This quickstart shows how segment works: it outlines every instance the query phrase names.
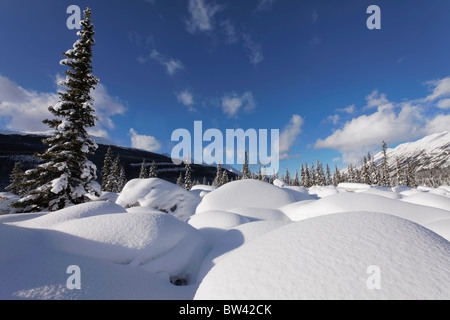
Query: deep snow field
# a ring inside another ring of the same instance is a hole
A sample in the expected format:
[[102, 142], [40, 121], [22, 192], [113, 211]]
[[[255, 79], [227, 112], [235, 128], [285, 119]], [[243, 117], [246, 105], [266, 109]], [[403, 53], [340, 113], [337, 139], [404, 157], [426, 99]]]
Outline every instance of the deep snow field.
[[[190, 192], [160, 179], [137, 179], [128, 182], [121, 194], [106, 193], [91, 202], [50, 213], [0, 215], [0, 299], [155, 299], [159, 300], [224, 299], [272, 300], [305, 299], [450, 299], [450, 187], [412, 189], [407, 187], [383, 188], [359, 184], [342, 184], [337, 187], [288, 187], [278, 180], [273, 185], [255, 180], [244, 180], [229, 183], [217, 189], [209, 186], [195, 186]], [[66, 285], [69, 274], [67, 268], [73, 265], [79, 266], [81, 289], [69, 289]], [[6, 210], [9, 200], [0, 204], [0, 214]], [[3, 193], [0, 197], [4, 199], [12, 195]], [[374, 279], [378, 286], [370, 286]]]

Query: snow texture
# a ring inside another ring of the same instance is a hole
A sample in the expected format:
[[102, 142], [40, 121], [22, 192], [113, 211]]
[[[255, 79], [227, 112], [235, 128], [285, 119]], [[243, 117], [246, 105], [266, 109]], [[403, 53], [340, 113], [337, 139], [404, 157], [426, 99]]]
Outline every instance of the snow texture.
[[256, 180], [249, 179], [231, 182], [213, 191], [206, 195], [198, 206], [196, 212], [215, 210], [225, 210], [242, 207], [250, 207], [275, 209], [288, 204], [292, 203], [296, 201], [295, 197], [291, 193], [270, 184]]
[[[277, 182], [279, 186], [255, 180], [242, 180], [229, 183], [221, 187], [197, 186], [190, 192], [162, 179], [131, 179], [120, 194], [104, 193], [99, 197], [90, 196], [91, 202], [73, 206], [54, 212], [0, 215], [0, 299], [156, 299], [160, 300], [231, 299], [449, 299], [450, 293], [450, 187], [412, 189], [408, 187], [383, 188], [360, 184], [305, 188], [288, 186]], [[67, 266], [78, 265], [81, 271], [81, 290], [69, 290], [66, 285]], [[18, 197], [0, 192], [0, 212], [7, 212], [7, 206]]]
[[[244, 299], [257, 300], [286, 299], [447, 299], [450, 295], [450, 243], [427, 229], [409, 221], [385, 214], [364, 212], [355, 212], [319, 217], [286, 225], [264, 235], [229, 254], [213, 267], [203, 280], [196, 293], [195, 300], [211, 299], [234, 300]], [[366, 272], [374, 265], [380, 268], [380, 290], [367, 285], [371, 275]]]
[[116, 203], [126, 208], [140, 206], [155, 209], [163, 212], [172, 214], [183, 221], [187, 221], [190, 216], [194, 214], [197, 206], [201, 200], [199, 196], [171, 183], [161, 179], [155, 178], [148, 179], [134, 179], [128, 182], [117, 199]]

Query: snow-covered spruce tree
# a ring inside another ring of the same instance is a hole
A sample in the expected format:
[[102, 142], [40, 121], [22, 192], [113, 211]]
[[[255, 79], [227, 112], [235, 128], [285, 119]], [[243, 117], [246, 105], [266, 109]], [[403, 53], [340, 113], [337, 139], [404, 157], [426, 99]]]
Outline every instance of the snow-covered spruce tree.
[[417, 187], [416, 176], [411, 164], [409, 158], [407, 158], [407, 186], [415, 188]]
[[369, 185], [371, 184], [370, 168], [369, 167], [368, 161], [365, 155], [363, 159], [362, 176], [362, 182]]
[[327, 163], [326, 168], [326, 185], [329, 186], [333, 184], [331, 171], [329, 166]]
[[213, 182], [213, 186], [219, 187], [222, 186], [222, 172], [221, 165], [219, 162], [217, 166], [216, 176]]
[[121, 168], [120, 161], [120, 156], [118, 153], [110, 168], [110, 171], [107, 179], [108, 181], [106, 187], [108, 191], [117, 193], [120, 192], [120, 185], [119, 187], [120, 179], [120, 172]]
[[84, 12], [84, 19], [81, 23], [83, 29], [76, 34], [81, 38], [74, 43], [73, 48], [64, 53], [66, 59], [61, 60], [60, 64], [71, 68], [65, 72], [66, 80], [59, 83], [67, 88], [66, 92], [59, 92], [59, 102], [55, 105], [48, 108], [54, 119], [42, 121], [54, 130], [51, 136], [42, 141], [48, 147], [43, 153], [36, 156], [44, 162], [33, 170], [28, 171], [24, 175], [25, 179], [34, 181], [35, 188], [28, 192], [19, 200], [12, 205], [19, 212], [27, 212], [47, 210], [55, 211], [70, 205], [84, 203], [87, 199], [84, 194], [91, 193], [99, 196], [101, 189], [96, 181], [96, 166], [88, 159], [88, 155], [93, 154], [97, 146], [87, 133], [87, 129], [95, 126], [96, 117], [91, 92], [100, 81], [92, 73], [92, 47], [94, 43], [94, 26], [91, 20], [91, 11], [88, 7]]
[[404, 178], [402, 167], [401, 167], [399, 158], [397, 156], [396, 161], [396, 174], [397, 186], [403, 186], [407, 185], [407, 183], [405, 177]]
[[108, 183], [108, 179], [112, 165], [112, 152], [111, 147], [108, 147], [107, 151], [105, 155], [104, 161], [102, 169], [102, 183], [101, 188], [102, 186], [102, 191], [107, 191], [111, 192], [113, 190], [109, 190], [107, 187]]
[[184, 188], [189, 191], [192, 189], [191, 171], [191, 166], [190, 161], [187, 161], [186, 165], [185, 166], [186, 170], [184, 184]]
[[316, 170], [314, 164], [315, 163], [311, 163], [311, 186], [317, 186], [317, 175]]
[[251, 173], [249, 169], [248, 159], [248, 155], [247, 151], [245, 151], [244, 158], [244, 160], [242, 172], [242, 179], [250, 179], [251, 177]]
[[144, 158], [143, 161], [141, 165], [139, 176], [139, 179], [146, 179], [148, 177], [147, 172], [146, 163]]
[[335, 171], [333, 175], [333, 185], [337, 187], [342, 182], [342, 177], [337, 165], [335, 165]]
[[385, 141], [383, 141], [382, 144], [383, 159], [382, 172], [382, 186], [391, 187], [391, 182], [388, 164], [387, 149], [387, 145]]
[[176, 185], [180, 187], [183, 187], [184, 189], [184, 184], [183, 179], [184, 181], [183, 174], [181, 171], [180, 174], [176, 182]]
[[127, 183], [125, 171], [124, 167], [122, 166], [120, 169], [119, 178], [116, 189], [118, 193], [122, 192], [123, 189], [126, 183]]
[[302, 185], [306, 188], [310, 188], [311, 186], [311, 174], [309, 168], [308, 163], [305, 163], [305, 174], [304, 185]]
[[228, 177], [227, 170], [223, 170], [222, 179], [221, 178], [222, 185], [224, 185], [228, 183], [229, 181]]
[[300, 185], [299, 174], [297, 169], [296, 171], [295, 176], [293, 180], [293, 186], [298, 186]]
[[286, 184], [290, 185], [291, 183], [291, 178], [290, 173], [287, 167], [286, 172], [286, 173], [283, 179], [282, 179]]
[[156, 163], [157, 162], [153, 161], [151, 166], [149, 170], [149, 174], [148, 177], [151, 178], [157, 178], [157, 168]]
[[24, 174], [22, 170], [22, 164], [19, 160], [18, 162], [15, 162], [14, 166], [10, 174], [10, 183], [5, 189], [9, 192], [16, 195], [21, 195], [25, 194]]

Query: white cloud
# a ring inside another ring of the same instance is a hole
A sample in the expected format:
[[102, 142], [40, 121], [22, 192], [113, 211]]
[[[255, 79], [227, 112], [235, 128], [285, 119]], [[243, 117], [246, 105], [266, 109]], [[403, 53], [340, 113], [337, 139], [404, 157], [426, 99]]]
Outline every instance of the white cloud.
[[425, 84], [429, 85], [430, 87], [434, 87], [433, 90], [432, 94], [425, 98], [426, 101], [432, 101], [438, 99], [450, 97], [450, 77], [446, 77], [446, 78], [439, 80], [430, 81]]
[[450, 109], [450, 99], [442, 99], [444, 100], [440, 100], [437, 104], [437, 107], [441, 109]]
[[374, 90], [373, 92], [366, 97], [367, 104], [364, 109], [366, 110], [369, 109], [378, 108], [382, 106], [385, 106], [389, 104], [389, 100], [387, 98], [386, 94], [381, 94], [377, 91], [379, 90]]
[[302, 132], [302, 127], [304, 123], [304, 119], [298, 115], [293, 115], [289, 122], [280, 133], [279, 144], [279, 150], [280, 160], [288, 159], [290, 150], [296, 141], [298, 137]]
[[331, 122], [335, 125], [339, 122], [340, 118], [341, 117], [337, 114], [333, 115], [331, 115], [326, 118], [324, 122]]
[[227, 116], [231, 118], [236, 116], [239, 110], [242, 109], [247, 112], [252, 111], [255, 107], [255, 103], [253, 95], [251, 92], [245, 92], [241, 97], [235, 93], [225, 95], [222, 99], [222, 107], [223, 111]]
[[244, 47], [249, 50], [249, 56], [250, 62], [254, 65], [256, 65], [260, 63], [264, 60], [264, 57], [262, 52], [261, 45], [255, 42], [249, 34], [245, 34], [243, 35]]
[[[342, 153], [343, 162], [360, 162], [361, 155], [380, 146], [384, 139], [389, 145], [417, 139], [429, 134], [442, 132], [450, 129], [450, 115], [429, 113], [430, 102], [450, 95], [450, 77], [426, 83], [432, 87], [432, 94], [424, 98], [397, 103], [388, 100], [386, 95], [375, 91], [366, 97], [367, 105], [362, 109], [371, 113], [354, 118], [347, 122], [325, 139], [317, 139], [315, 149], [328, 148], [337, 150]], [[450, 99], [443, 99], [437, 102], [437, 107], [446, 110], [450, 107]], [[355, 108], [348, 108], [349, 113]]]
[[131, 144], [133, 148], [145, 150], [151, 152], [155, 152], [161, 149], [162, 145], [161, 144], [154, 136], [139, 135], [132, 127], [129, 132], [130, 132], [131, 136]]
[[178, 101], [188, 108], [189, 111], [195, 111], [195, 108], [193, 108], [194, 100], [193, 94], [188, 90], [184, 90], [184, 91], [177, 93], [176, 96]]
[[[151, 58], [166, 68], [166, 72], [171, 76], [172, 76], [179, 71], [184, 70], [184, 66], [180, 60], [167, 57], [158, 52], [158, 51], [154, 49], [151, 51], [150, 58]], [[142, 63], [147, 61], [145, 58], [139, 57], [138, 61]]]
[[346, 123], [342, 129], [338, 129], [331, 135], [324, 140], [320, 139], [315, 143], [315, 149], [326, 148], [335, 149], [343, 153], [343, 160], [352, 162], [359, 159], [362, 154], [379, 146], [383, 140], [391, 144], [420, 137], [423, 133], [422, 126], [422, 115], [418, 107], [406, 104], [397, 111], [393, 108], [387, 108], [379, 107], [377, 111], [369, 115], [363, 115]]
[[[0, 119], [5, 125], [7, 129], [18, 131], [37, 132], [48, 131], [49, 127], [41, 122], [46, 119], [54, 119], [53, 115], [48, 110], [49, 106], [55, 105], [59, 101], [59, 97], [57, 93], [40, 92], [25, 89], [21, 87], [7, 78], [0, 75]], [[100, 119], [95, 128], [90, 128], [89, 132], [105, 138], [110, 137], [105, 129], [114, 129], [115, 125], [111, 117], [115, 115], [121, 115], [126, 112], [126, 108], [118, 98], [110, 96], [103, 85], [99, 84], [92, 94], [94, 101], [94, 105], [96, 112]], [[56, 81], [62, 80], [61, 76], [57, 76]]]
[[223, 9], [222, 7], [216, 4], [209, 3], [205, 0], [188, 0], [188, 10], [190, 14], [190, 19], [186, 21], [186, 28], [190, 33], [194, 33], [198, 31], [203, 32], [212, 30], [214, 26], [214, 16]]
[[7, 129], [18, 131], [36, 132], [49, 130], [48, 126], [41, 122], [45, 119], [54, 119], [48, 110], [49, 106], [56, 104], [58, 101], [58, 95], [55, 93], [43, 93], [25, 89], [21, 87], [7, 78], [0, 75], [0, 120], [5, 123]]
[[238, 42], [239, 40], [239, 36], [233, 23], [229, 20], [224, 20], [220, 22], [220, 26], [221, 26], [226, 38], [225, 41], [226, 44], [233, 44]]
[[444, 132], [445, 131], [450, 131], [450, 115], [437, 115], [436, 117], [430, 120], [428, 120], [425, 128], [425, 132], [427, 135]]
[[355, 112], [356, 107], [353, 103], [353, 105], [351, 105], [345, 108], [336, 109], [336, 112], [346, 113], [351, 114]]

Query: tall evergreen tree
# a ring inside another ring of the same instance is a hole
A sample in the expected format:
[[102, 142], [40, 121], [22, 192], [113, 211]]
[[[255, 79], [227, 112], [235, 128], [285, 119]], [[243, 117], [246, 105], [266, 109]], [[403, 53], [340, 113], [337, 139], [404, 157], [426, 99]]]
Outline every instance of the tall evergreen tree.
[[396, 161], [396, 174], [397, 186], [403, 186], [407, 185], [407, 182], [403, 173], [403, 171], [400, 162], [399, 158], [397, 156]]
[[335, 171], [333, 177], [333, 182], [334, 186], [338, 186], [341, 182], [343, 182], [340, 171], [339, 170], [336, 164], [335, 166]]
[[121, 192], [120, 187], [120, 173], [121, 169], [120, 160], [120, 156], [118, 153], [117, 155], [111, 166], [109, 175], [107, 179], [108, 181], [106, 187], [106, 189], [112, 192], [118, 193]]
[[157, 166], [155, 161], [153, 161], [151, 167], [150, 166], [148, 177], [151, 178], [157, 178], [158, 174], [157, 176]]
[[267, 182], [267, 173], [266, 164], [263, 165], [262, 177], [262, 181]]
[[370, 163], [369, 166], [370, 177], [371, 183], [375, 185], [379, 185], [379, 177], [377, 168], [374, 162], [374, 158], [368, 152], [368, 158]]
[[311, 165], [311, 185], [309, 186], [316, 186], [317, 184], [317, 173], [313, 162]]
[[53, 131], [52, 135], [42, 141], [47, 147], [44, 153], [36, 155], [44, 163], [24, 174], [25, 179], [34, 181], [36, 188], [28, 192], [19, 200], [12, 205], [21, 212], [39, 211], [46, 210], [55, 211], [73, 204], [78, 204], [88, 201], [84, 194], [91, 193], [99, 196], [100, 186], [95, 182], [96, 176], [96, 166], [86, 158], [96, 150], [97, 146], [87, 133], [87, 129], [95, 126], [96, 117], [91, 92], [100, 81], [92, 73], [92, 46], [94, 46], [94, 26], [91, 20], [91, 11], [89, 7], [84, 12], [84, 19], [81, 23], [82, 29], [77, 34], [80, 38], [74, 43], [73, 48], [64, 53], [66, 59], [61, 60], [60, 65], [67, 66], [71, 69], [66, 71], [66, 79], [59, 83], [67, 88], [66, 92], [59, 92], [59, 102], [55, 105], [48, 108], [54, 119], [43, 120]]
[[118, 193], [122, 191], [127, 181], [126, 178], [125, 170], [123, 166], [122, 166], [120, 170], [119, 177], [117, 184], [117, 189], [116, 189]]
[[15, 162], [14, 166], [10, 174], [10, 183], [5, 189], [11, 193], [15, 194], [16, 195], [21, 195], [25, 194], [26, 191], [24, 181], [24, 174], [22, 170], [22, 164], [20, 161], [16, 162]]
[[308, 163], [306, 163], [305, 166], [305, 183], [304, 187], [306, 188], [310, 188], [312, 186], [311, 177], [311, 173], [308, 166]]
[[306, 187], [306, 178], [305, 169], [303, 163], [301, 163], [301, 167], [300, 180], [300, 186]]
[[217, 165], [216, 177], [215, 178], [213, 182], [213, 186], [220, 187], [222, 184], [222, 179], [223, 173], [222, 175], [222, 170], [220, 162]]
[[415, 178], [415, 173], [410, 162], [409, 157], [407, 160], [407, 186], [415, 188], [416, 186], [417, 188], [416, 176]]
[[317, 174], [316, 172], [317, 178], [317, 185], [321, 186], [325, 186], [326, 182], [325, 174], [324, 172], [322, 163], [320, 163], [319, 159], [316, 160]]
[[177, 180], [176, 185], [184, 188], [184, 181], [183, 174], [181, 171], [180, 174]]
[[145, 160], [144, 158], [141, 166], [139, 175], [139, 179], [144, 179], [148, 178], [147, 169]]
[[111, 147], [108, 147], [107, 151], [105, 155], [102, 171], [102, 183], [101, 187], [103, 191], [107, 191], [111, 192], [113, 190], [108, 190], [107, 186], [108, 184], [108, 179], [112, 165], [112, 152]]
[[286, 173], [284, 177], [284, 180], [283, 180], [286, 184], [291, 185], [291, 178], [290, 174], [289, 169], [286, 169]]
[[191, 168], [190, 159], [186, 162], [185, 166], [186, 170], [185, 175], [184, 188], [189, 191], [192, 189], [191, 171]]
[[355, 182], [355, 176], [353, 166], [354, 165], [350, 164], [348, 166], [348, 171], [347, 169], [348, 175], [348, 182], [352, 183]]
[[251, 173], [249, 169], [248, 156], [247, 150], [246, 152], [245, 150], [244, 158], [244, 162], [242, 172], [242, 179], [250, 179], [251, 177]]
[[391, 182], [388, 164], [387, 149], [387, 145], [385, 141], [383, 141], [382, 144], [383, 159], [382, 172], [382, 185], [388, 187], [392, 186], [391, 185]]
[[326, 166], [326, 185], [329, 186], [333, 184], [332, 179], [331, 171], [328, 164]]
[[369, 165], [366, 156], [363, 157], [362, 174], [362, 182], [369, 185], [371, 184], [370, 171]]
[[229, 182], [227, 171], [228, 170], [223, 170], [222, 179], [221, 178], [222, 185], [224, 185]]
[[298, 171], [297, 169], [295, 175], [295, 176], [292, 183], [293, 186], [299, 186], [300, 184], [299, 176]]

